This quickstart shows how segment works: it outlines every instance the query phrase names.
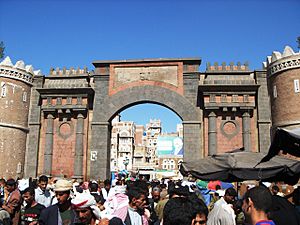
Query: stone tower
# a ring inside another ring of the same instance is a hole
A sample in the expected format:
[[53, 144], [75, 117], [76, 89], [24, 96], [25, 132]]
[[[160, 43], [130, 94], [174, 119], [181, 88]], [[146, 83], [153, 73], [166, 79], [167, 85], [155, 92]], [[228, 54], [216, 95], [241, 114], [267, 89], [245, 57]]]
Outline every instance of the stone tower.
[[271, 131], [274, 132], [277, 127], [285, 128], [291, 130], [296, 128], [300, 128], [300, 105], [299, 107], [300, 99], [300, 53], [295, 53], [291, 47], [286, 46], [282, 54], [280, 52], [274, 51], [272, 55], [267, 57], [267, 61], [264, 65], [267, 69], [267, 74], [268, 90], [270, 95], [270, 99], [272, 116], [272, 127]]
[[24, 165], [26, 145], [26, 136], [29, 131], [28, 126], [28, 119], [30, 100], [31, 89], [33, 78], [35, 73], [31, 65], [25, 65], [23, 61], [18, 61], [14, 66], [8, 56], [0, 64], [0, 119], [0, 154], [1, 158], [0, 169], [0, 174], [6, 178], [13, 177], [22, 177]]

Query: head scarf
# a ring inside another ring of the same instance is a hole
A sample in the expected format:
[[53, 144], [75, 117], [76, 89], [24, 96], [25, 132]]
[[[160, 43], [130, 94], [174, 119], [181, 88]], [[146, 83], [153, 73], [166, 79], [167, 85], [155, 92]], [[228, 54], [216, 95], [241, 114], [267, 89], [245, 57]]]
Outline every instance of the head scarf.
[[100, 213], [100, 209], [99, 209], [95, 200], [94, 196], [93, 196], [89, 193], [77, 193], [74, 199], [71, 200], [72, 205], [76, 208], [91, 208], [92, 212], [94, 215], [98, 220], [101, 218]]

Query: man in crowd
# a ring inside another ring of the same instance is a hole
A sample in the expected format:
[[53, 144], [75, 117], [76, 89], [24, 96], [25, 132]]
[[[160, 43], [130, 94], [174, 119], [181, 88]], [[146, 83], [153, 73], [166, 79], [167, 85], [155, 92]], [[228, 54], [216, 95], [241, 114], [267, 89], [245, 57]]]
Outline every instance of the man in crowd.
[[279, 187], [277, 185], [273, 185], [271, 189], [271, 191], [273, 195], [277, 195], [283, 197], [284, 197], [284, 194], [281, 192], [280, 191]]
[[47, 189], [48, 181], [48, 177], [44, 175], [42, 175], [41, 177], [40, 175], [38, 182], [38, 186], [35, 190], [35, 198], [36, 202], [45, 206], [46, 207], [50, 206], [52, 203], [52, 199], [53, 201], [54, 195]]
[[166, 225], [174, 225], [172, 224], [181, 225], [190, 225], [193, 219], [193, 217], [191, 211], [191, 205], [187, 198], [182, 196], [178, 196], [170, 199], [169, 200], [166, 204], [164, 209], [163, 218], [163, 224]]
[[104, 188], [101, 189], [101, 192], [104, 199], [107, 200], [109, 197], [114, 195], [113, 190], [111, 188], [111, 184], [109, 179], [106, 179], [104, 182]]
[[82, 193], [77, 193], [74, 199], [71, 200], [72, 206], [76, 213], [76, 219], [75, 224], [90, 225], [96, 225], [94, 224], [103, 225], [123, 225], [123, 223], [121, 219], [115, 217], [110, 219], [106, 218], [101, 218], [100, 215], [100, 210], [97, 206], [97, 204], [94, 198], [91, 194], [84, 192]]
[[144, 212], [143, 211], [144, 208], [146, 203], [146, 196], [144, 192], [144, 191], [139, 188], [131, 187], [127, 192], [127, 193], [129, 200], [129, 204], [128, 208], [127, 215], [124, 222], [127, 225], [142, 225], [143, 223], [143, 218], [142, 216]]
[[70, 196], [72, 187], [72, 183], [69, 181], [63, 179], [57, 181], [54, 186], [55, 195], [57, 199], [57, 203], [53, 205], [50, 206], [42, 211], [39, 222], [39, 224], [52, 225], [61, 224], [66, 225], [73, 224], [75, 220], [75, 212], [72, 210], [71, 205], [71, 200]]
[[77, 193], [74, 199], [71, 200], [72, 206], [76, 213], [76, 223], [83, 224], [87, 224], [94, 225], [99, 223], [100, 219], [100, 210], [97, 206], [97, 204], [95, 198], [91, 194], [87, 193]]
[[89, 185], [89, 191], [92, 196], [94, 196], [95, 199], [97, 203], [103, 205], [105, 201], [105, 200], [102, 195], [102, 193], [99, 193], [98, 190], [98, 184], [95, 182], [90, 182]]
[[263, 186], [259, 186], [252, 188], [245, 193], [242, 207], [245, 215], [246, 222], [248, 222], [252, 225], [275, 225], [275, 224], [272, 220], [268, 220], [268, 218], [267, 214], [271, 208], [272, 206], [272, 195], [269, 190], [269, 189]]
[[229, 188], [227, 189], [226, 189], [224, 197], [220, 198], [217, 202], [215, 202], [214, 206], [211, 212], [209, 213], [208, 218], [207, 225], [235, 225], [236, 223], [235, 217], [235, 213], [233, 209], [233, 204], [235, 200], [237, 197], [237, 193], [234, 188]]
[[5, 189], [6, 183], [5, 179], [1, 178], [0, 181], [0, 207], [3, 205], [5, 196]]
[[208, 209], [204, 202], [197, 197], [197, 196], [187, 192], [187, 195], [183, 195], [171, 198], [166, 204], [165, 207], [163, 217], [163, 224], [166, 225], [175, 225], [173, 224], [180, 225], [206, 225], [208, 212]]
[[152, 197], [148, 199], [149, 205], [150, 217], [149, 225], [159, 225], [160, 223], [160, 222], [156, 213], [155, 209], [160, 199], [160, 195], [161, 191], [159, 187], [157, 186], [158, 187], [153, 187], [152, 192], [151, 190], [151, 195]]
[[35, 192], [34, 188], [30, 187], [28, 187], [23, 191], [23, 195], [22, 195], [24, 202], [25, 200], [26, 205], [23, 212], [21, 216], [21, 224], [24, 225], [31, 225], [38, 224], [38, 222], [41, 212], [45, 207], [44, 205], [40, 204], [35, 201]]
[[8, 179], [6, 183], [6, 189], [8, 192], [9, 193], [5, 203], [2, 206], [0, 212], [0, 220], [5, 221], [3, 220], [7, 221], [7, 217], [9, 213], [9, 217], [13, 225], [18, 225], [19, 223], [20, 214], [21, 200], [21, 195], [17, 187], [17, 182], [13, 179]]
[[163, 217], [163, 214], [164, 208], [166, 204], [169, 199], [168, 197], [168, 193], [166, 189], [165, 189], [161, 191], [160, 195], [160, 199], [155, 208], [156, 213], [158, 217], [159, 221], [162, 221]]

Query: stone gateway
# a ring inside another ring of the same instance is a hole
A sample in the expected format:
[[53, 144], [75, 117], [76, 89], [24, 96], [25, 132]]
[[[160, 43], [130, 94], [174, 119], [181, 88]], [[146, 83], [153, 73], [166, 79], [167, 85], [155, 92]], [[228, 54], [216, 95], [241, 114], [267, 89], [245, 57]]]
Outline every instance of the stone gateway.
[[[182, 119], [183, 129], [184, 161], [244, 147], [245, 151], [260, 152], [267, 152], [270, 142], [271, 114], [267, 82], [268, 74], [271, 78], [271, 84], [281, 92], [283, 85], [284, 75], [278, 76], [274, 73], [285, 73], [293, 79], [297, 76], [289, 69], [282, 71], [274, 71], [274, 61], [270, 64], [273, 71], [266, 69], [251, 71], [246, 64], [208, 64], [204, 72], [199, 71], [201, 58], [184, 58], [101, 61], [93, 61], [95, 69], [89, 72], [87, 68], [52, 69], [46, 76], [19, 61], [14, 66], [8, 57], [0, 65], [0, 81], [1, 87], [0, 108], [0, 153], [5, 162], [0, 164], [0, 174], [9, 177], [35, 177], [41, 174], [52, 176], [65, 176], [80, 179], [104, 179], [110, 176], [110, 154], [111, 122], [114, 117], [123, 110], [134, 105], [145, 103], [155, 103], [166, 107], [176, 113]], [[275, 125], [287, 121], [279, 121], [278, 115], [282, 115], [279, 106], [278, 114], [272, 112], [273, 117], [278, 121]], [[299, 54], [291, 53], [291, 57], [299, 59]], [[290, 69], [299, 71], [299, 65]], [[291, 80], [293, 88], [298, 83]], [[292, 117], [294, 127], [297, 118]], [[299, 94], [293, 98], [299, 98]]]

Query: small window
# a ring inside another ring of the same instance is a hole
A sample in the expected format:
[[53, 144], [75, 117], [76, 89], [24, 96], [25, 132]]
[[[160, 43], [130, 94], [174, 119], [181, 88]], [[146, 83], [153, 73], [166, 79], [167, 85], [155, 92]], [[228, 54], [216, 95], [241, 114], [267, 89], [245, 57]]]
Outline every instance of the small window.
[[3, 83], [5, 82], [1, 83], [1, 97], [6, 97], [7, 93], [7, 87], [5, 83]]
[[226, 94], [222, 94], [221, 97], [221, 101], [222, 103], [226, 103], [227, 101], [227, 95]]
[[209, 98], [211, 99], [208, 101], [212, 102], [216, 102], [216, 98], [215, 94], [210, 94]]
[[298, 78], [297, 80], [294, 80], [294, 87], [295, 93], [299, 93], [300, 91], [300, 86]]
[[276, 98], [277, 98], [277, 88], [275, 84], [273, 87], [273, 97]]
[[232, 102], [236, 102], [234, 103], [238, 102], [238, 95], [234, 94], [233, 96], [232, 94]]
[[245, 102], [249, 102], [249, 95], [243, 95], [243, 101]]
[[27, 92], [23, 92], [23, 94], [22, 98], [23, 102], [27, 102]]

